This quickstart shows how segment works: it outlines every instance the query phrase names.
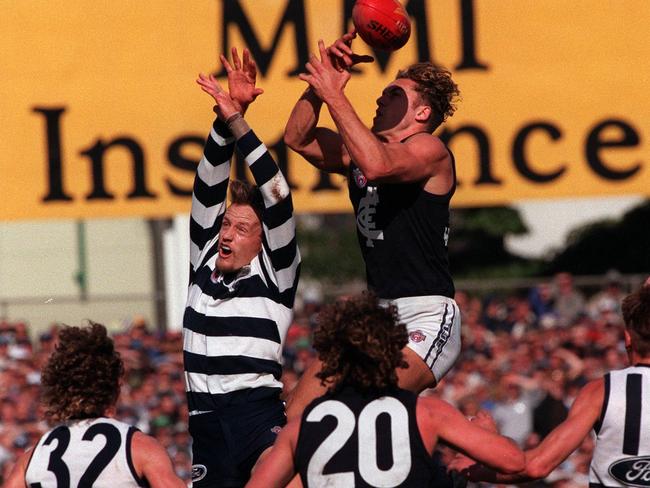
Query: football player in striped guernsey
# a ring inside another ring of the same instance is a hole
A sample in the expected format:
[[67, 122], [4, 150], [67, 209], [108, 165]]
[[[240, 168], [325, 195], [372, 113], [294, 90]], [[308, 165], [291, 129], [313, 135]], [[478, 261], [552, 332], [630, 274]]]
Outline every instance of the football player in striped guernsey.
[[650, 486], [650, 437], [647, 433], [650, 417], [650, 277], [643, 285], [623, 300], [622, 309], [625, 326], [624, 335], [625, 344], [631, 366], [624, 369], [609, 372], [602, 378], [591, 381], [581, 389], [569, 412], [567, 419], [547, 435], [538, 446], [526, 452], [526, 469], [515, 475], [503, 475], [479, 465], [469, 464], [466, 459], [457, 459], [453, 466], [464, 470], [470, 480], [506, 483], [517, 483], [544, 478], [578, 448], [586, 436], [593, 430], [595, 437], [595, 446], [589, 472], [589, 488], [638, 487]]
[[35, 447], [20, 457], [3, 487], [8, 488], [47, 488], [106, 486], [127, 487], [150, 486], [154, 488], [182, 488], [186, 485], [175, 474], [168, 453], [154, 438], [144, 434], [135, 428], [112, 418], [120, 390], [120, 383], [124, 370], [122, 360], [104, 326], [92, 322], [88, 327], [65, 327], [60, 331], [58, 344], [42, 370], [41, 385], [41, 400], [48, 419], [58, 424], [42, 436]]
[[515, 472], [523, 468], [524, 455], [514, 442], [474, 423], [445, 401], [432, 397], [418, 397], [413, 393], [399, 388], [397, 370], [408, 366], [402, 353], [408, 339], [406, 325], [397, 322], [396, 306], [382, 307], [375, 296], [363, 295], [330, 305], [321, 312], [313, 343], [323, 364], [319, 377], [329, 391], [308, 405], [301, 418], [291, 419], [279, 436], [271, 452], [254, 472], [247, 488], [283, 488], [295, 473], [299, 473], [305, 488], [336, 487], [389, 487], [416, 488], [439, 485], [434, 480], [436, 467], [431, 456], [434, 447], [440, 440], [495, 468], [507, 472]]
[[[241, 60], [233, 48], [231, 64], [223, 55], [221, 60], [228, 74], [228, 91], [224, 91], [213, 76], [200, 75], [197, 82], [204, 91], [214, 98], [216, 117], [198, 166], [194, 185], [190, 223], [190, 281], [183, 323], [184, 361], [193, 462], [192, 479], [194, 487], [239, 487], [245, 484], [256, 461], [273, 443], [277, 434], [286, 421], [283, 403], [281, 399], [282, 345], [293, 315], [292, 310], [298, 282], [300, 257], [296, 242], [292, 202], [289, 186], [269, 152], [243, 118], [246, 107], [263, 91], [255, 87], [256, 66], [246, 49]], [[258, 186], [239, 181], [230, 182], [231, 160], [235, 147], [246, 162]], [[230, 187], [230, 206], [225, 202]]]

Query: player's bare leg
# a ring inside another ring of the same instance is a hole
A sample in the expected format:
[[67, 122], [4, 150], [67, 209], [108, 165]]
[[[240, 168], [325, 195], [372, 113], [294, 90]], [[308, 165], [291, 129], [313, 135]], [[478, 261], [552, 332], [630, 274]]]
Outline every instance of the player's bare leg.
[[397, 370], [399, 387], [410, 391], [418, 395], [423, 389], [435, 387], [437, 383], [433, 373], [418, 354], [408, 347], [403, 348], [404, 358], [409, 365], [409, 368], [400, 368]]

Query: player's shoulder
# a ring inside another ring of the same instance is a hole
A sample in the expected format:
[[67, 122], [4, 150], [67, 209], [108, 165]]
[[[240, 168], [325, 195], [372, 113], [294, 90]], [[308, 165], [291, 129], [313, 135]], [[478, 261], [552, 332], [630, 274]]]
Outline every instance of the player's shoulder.
[[444, 419], [455, 409], [452, 405], [444, 400], [434, 396], [426, 397], [420, 396], [417, 400], [416, 409], [418, 420], [421, 420], [429, 424], [434, 424], [440, 422], [444, 422]]
[[605, 377], [601, 377], [592, 380], [588, 382], [582, 387], [581, 392], [583, 392], [587, 395], [592, 395], [603, 394], [605, 387]]
[[439, 162], [451, 161], [451, 154], [445, 143], [437, 136], [427, 132], [419, 132], [406, 139], [404, 142], [411, 151], [420, 156]]
[[148, 452], [156, 451], [162, 447], [158, 440], [157, 441], [154, 437], [144, 433], [138, 429], [134, 429], [131, 442], [133, 451]]
[[605, 395], [605, 381], [604, 377], [599, 377], [601, 378], [594, 379], [586, 383], [579, 391], [573, 406], [579, 405], [588, 406], [595, 408], [601, 408]]
[[446, 147], [443, 141], [437, 136], [429, 132], [423, 131], [419, 131], [421, 132], [416, 132], [404, 138], [401, 142], [408, 145], [420, 145], [440, 147]]

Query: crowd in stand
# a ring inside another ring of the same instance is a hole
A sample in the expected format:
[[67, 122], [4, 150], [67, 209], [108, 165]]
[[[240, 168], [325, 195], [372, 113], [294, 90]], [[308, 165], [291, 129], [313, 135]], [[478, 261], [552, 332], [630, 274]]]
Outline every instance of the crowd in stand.
[[[564, 418], [578, 389], [589, 380], [626, 365], [626, 355], [622, 337], [621, 300], [627, 291], [613, 275], [595, 295], [586, 296], [574, 287], [571, 274], [561, 273], [550, 280], [524, 292], [490, 296], [475, 296], [459, 291], [456, 298], [462, 313], [463, 352], [456, 365], [435, 390], [428, 390], [425, 394], [438, 395], [459, 407], [469, 417], [481, 409], [489, 410], [501, 431], [524, 447], [533, 446]], [[124, 361], [126, 372], [116, 417], [156, 437], [168, 449], [180, 478], [190, 481], [190, 456], [182, 363], [182, 342], [180, 333], [160, 333], [139, 317], [113, 336]], [[42, 422], [38, 404], [40, 369], [56, 342], [57, 326], [35, 338], [30, 338], [27, 323], [0, 321], [0, 484], [20, 452], [33, 445], [47, 426]], [[314, 358], [310, 340], [320, 303], [312, 298], [301, 305], [287, 336], [283, 379], [287, 393]], [[592, 443], [587, 442], [540, 485], [566, 488], [586, 486]]]

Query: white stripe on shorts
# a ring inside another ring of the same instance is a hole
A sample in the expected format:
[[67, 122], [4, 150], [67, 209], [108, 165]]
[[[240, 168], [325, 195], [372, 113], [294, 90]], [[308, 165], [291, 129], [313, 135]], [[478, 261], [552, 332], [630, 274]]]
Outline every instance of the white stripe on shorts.
[[460, 320], [460, 314], [457, 303], [452, 299], [444, 296], [417, 296], [415, 297], [406, 297], [390, 300], [381, 300], [382, 304], [391, 303], [397, 307], [399, 320], [406, 324], [409, 335], [408, 347], [418, 354], [431, 370], [438, 382], [442, 379], [451, 368], [459, 356], [461, 347]]

